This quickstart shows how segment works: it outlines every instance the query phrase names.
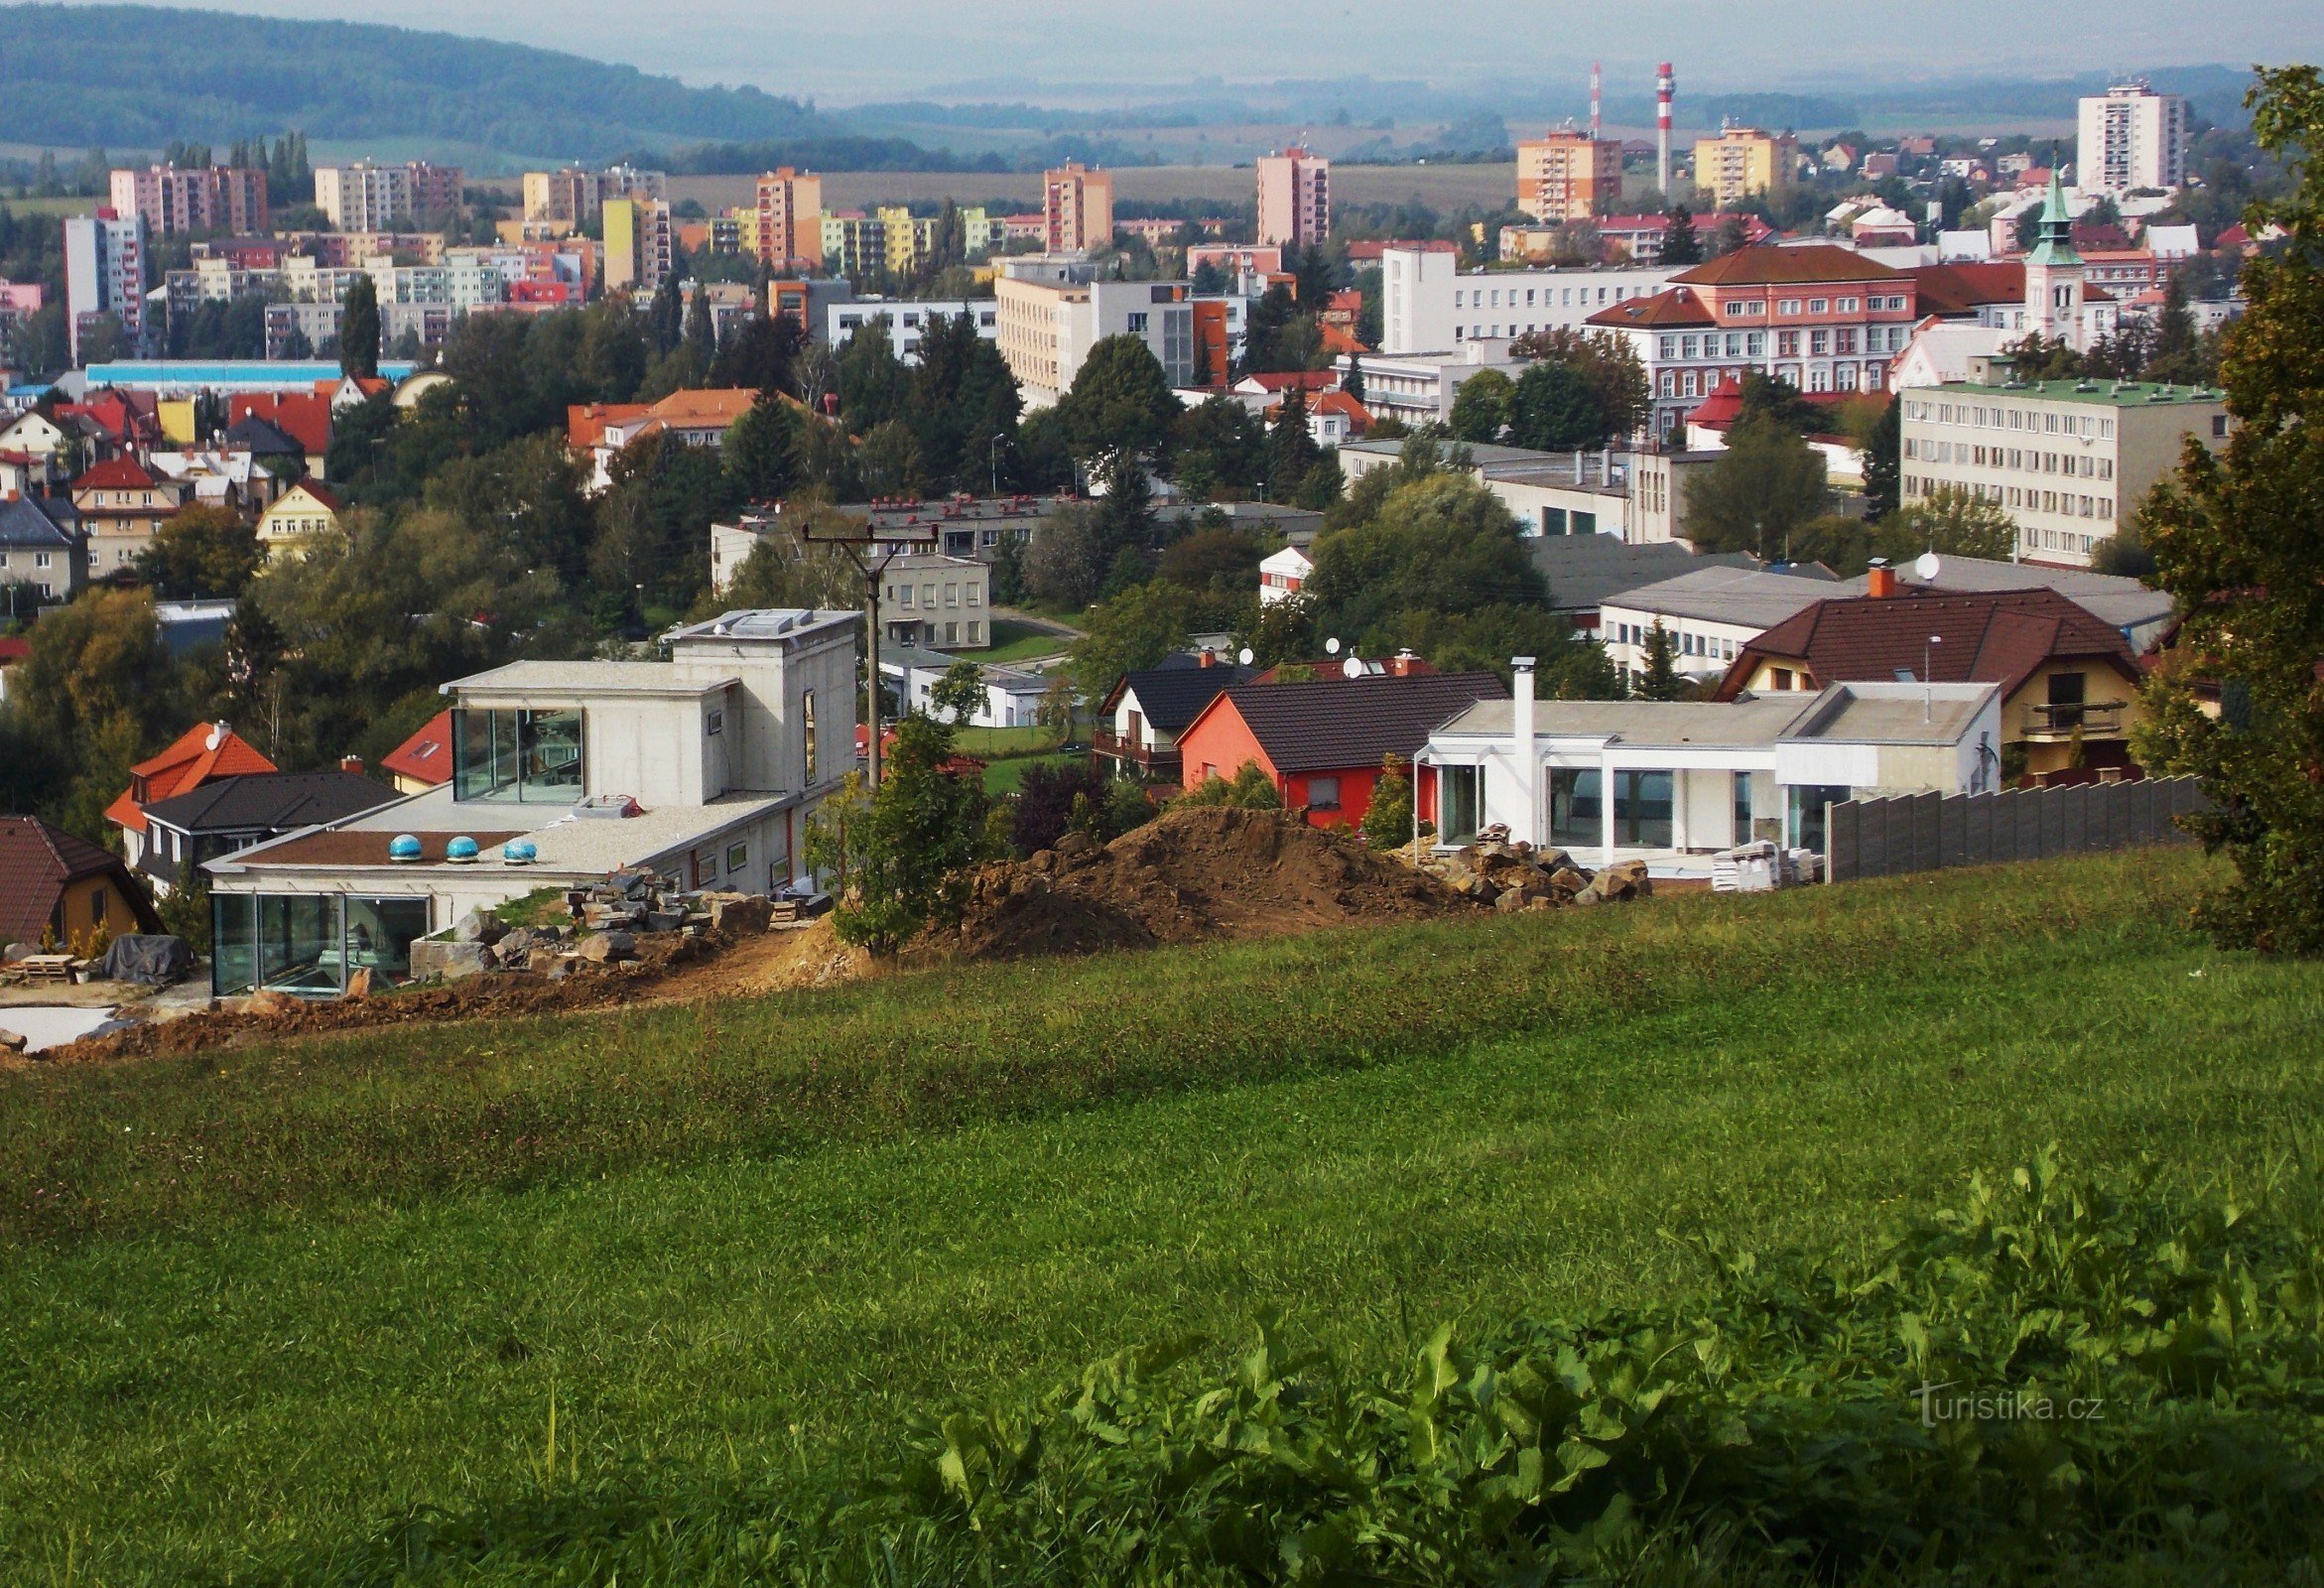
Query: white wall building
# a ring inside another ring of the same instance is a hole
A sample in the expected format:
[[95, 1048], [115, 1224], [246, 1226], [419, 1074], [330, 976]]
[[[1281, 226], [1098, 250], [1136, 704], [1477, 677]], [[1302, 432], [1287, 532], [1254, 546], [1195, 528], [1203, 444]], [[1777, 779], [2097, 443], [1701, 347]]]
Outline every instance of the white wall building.
[[858, 299], [825, 306], [826, 340], [836, 348], [842, 346], [859, 328], [877, 324], [885, 326], [892, 349], [899, 360], [908, 364], [918, 363], [923, 336], [934, 324], [968, 315], [981, 339], [996, 340], [998, 335], [998, 307], [994, 300], [963, 300], [947, 301]]
[[94, 215], [68, 217], [64, 221], [68, 340], [73, 363], [81, 364], [81, 335], [88, 323], [106, 314], [118, 318], [133, 356], [143, 350], [145, 320], [146, 225], [137, 215], [121, 217], [106, 209]]
[[2169, 191], [2184, 186], [2191, 122], [2187, 100], [2181, 95], [2155, 92], [2143, 79], [2113, 85], [2105, 95], [2081, 98], [2075, 186], [2085, 195], [2125, 196], [2135, 190]]
[[1653, 296], [1684, 266], [1517, 270], [1460, 273], [1456, 254], [1442, 250], [1389, 248], [1382, 252], [1382, 356], [1451, 352], [1469, 340], [1500, 340], [1559, 328], [1580, 330], [1591, 315], [1630, 299]]

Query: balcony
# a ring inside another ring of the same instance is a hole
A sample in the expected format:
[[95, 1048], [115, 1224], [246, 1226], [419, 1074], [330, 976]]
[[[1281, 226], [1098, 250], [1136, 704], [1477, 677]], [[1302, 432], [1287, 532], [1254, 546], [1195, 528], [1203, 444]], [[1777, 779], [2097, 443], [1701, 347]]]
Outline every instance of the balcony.
[[2127, 702], [2081, 704], [2037, 703], [2027, 707], [2023, 737], [2030, 741], [2052, 741], [2070, 738], [2078, 728], [2085, 738], [2114, 738], [2124, 735], [2123, 715]]
[[1177, 746], [1150, 748], [1118, 734], [1108, 727], [1095, 728], [1091, 736], [1093, 753], [1138, 769], [1141, 775], [1150, 781], [1178, 781], [1182, 775], [1183, 757]]

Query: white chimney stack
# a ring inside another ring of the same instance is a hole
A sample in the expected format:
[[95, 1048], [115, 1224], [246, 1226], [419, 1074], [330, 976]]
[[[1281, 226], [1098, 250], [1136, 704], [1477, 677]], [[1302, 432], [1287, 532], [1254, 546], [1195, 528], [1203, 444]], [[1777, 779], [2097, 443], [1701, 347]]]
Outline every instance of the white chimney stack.
[[1522, 814], [1511, 826], [1511, 839], [1539, 844], [1541, 838], [1539, 781], [1540, 761], [1535, 735], [1535, 658], [1531, 656], [1512, 657], [1513, 695], [1511, 749]]

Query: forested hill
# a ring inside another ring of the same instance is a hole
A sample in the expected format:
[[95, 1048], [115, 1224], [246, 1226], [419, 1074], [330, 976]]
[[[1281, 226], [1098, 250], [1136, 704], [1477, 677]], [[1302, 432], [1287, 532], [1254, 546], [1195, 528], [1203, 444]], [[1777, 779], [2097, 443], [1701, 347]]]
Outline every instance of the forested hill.
[[0, 8], [0, 141], [68, 147], [157, 148], [174, 139], [215, 142], [298, 129], [316, 140], [399, 140], [414, 152], [485, 148], [516, 156], [605, 159], [636, 150], [710, 142], [813, 144], [836, 130], [811, 107], [755, 89], [696, 88], [626, 66], [522, 46], [389, 27], [130, 6], [8, 5]]

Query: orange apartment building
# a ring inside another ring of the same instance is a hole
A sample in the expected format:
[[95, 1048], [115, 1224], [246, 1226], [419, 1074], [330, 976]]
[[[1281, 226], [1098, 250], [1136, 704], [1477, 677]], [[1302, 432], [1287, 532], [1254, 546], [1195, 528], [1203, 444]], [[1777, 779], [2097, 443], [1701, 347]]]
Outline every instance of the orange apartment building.
[[1052, 253], [1083, 253], [1111, 244], [1113, 236], [1113, 186], [1110, 174], [1088, 169], [1078, 161], [1044, 173], [1044, 220], [1045, 248]]
[[1586, 219], [1617, 207], [1621, 189], [1621, 145], [1616, 141], [1596, 138], [1585, 132], [1555, 132], [1517, 144], [1517, 207], [1540, 223], [1551, 224]]

